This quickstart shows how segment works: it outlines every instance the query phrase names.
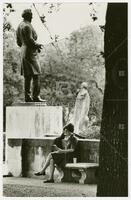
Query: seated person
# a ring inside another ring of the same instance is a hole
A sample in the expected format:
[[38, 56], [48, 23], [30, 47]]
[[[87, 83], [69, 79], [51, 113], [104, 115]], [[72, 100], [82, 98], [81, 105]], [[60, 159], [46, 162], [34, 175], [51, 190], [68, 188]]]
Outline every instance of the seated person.
[[74, 155], [77, 143], [77, 140], [73, 133], [74, 132], [74, 128], [73, 124], [70, 123], [63, 128], [63, 132], [61, 136], [55, 139], [54, 143], [52, 147], [52, 152], [48, 155], [45, 163], [41, 171], [35, 173], [36, 176], [45, 175], [45, 171], [48, 166], [50, 165], [50, 176], [48, 180], [44, 181], [46, 183], [53, 183], [54, 181], [53, 177], [54, 173], [55, 165], [59, 168], [63, 169], [64, 168], [66, 163], [71, 162], [73, 162], [73, 157], [75, 157]]

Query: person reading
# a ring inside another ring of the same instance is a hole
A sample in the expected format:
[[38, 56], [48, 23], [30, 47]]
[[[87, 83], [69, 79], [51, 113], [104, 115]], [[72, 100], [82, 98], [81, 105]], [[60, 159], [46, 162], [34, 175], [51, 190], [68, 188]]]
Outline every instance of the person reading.
[[44, 181], [46, 183], [53, 183], [54, 181], [54, 175], [55, 165], [59, 168], [64, 169], [66, 163], [74, 162], [73, 161], [73, 157], [76, 157], [75, 153], [77, 142], [78, 142], [76, 136], [75, 138], [73, 131], [74, 133], [74, 128], [73, 124], [70, 123], [63, 128], [63, 132], [61, 136], [55, 139], [54, 143], [52, 147], [52, 150], [47, 157], [46, 161], [41, 171], [35, 173], [36, 176], [44, 175], [46, 174], [45, 171], [49, 165], [50, 167], [50, 176], [48, 180]]

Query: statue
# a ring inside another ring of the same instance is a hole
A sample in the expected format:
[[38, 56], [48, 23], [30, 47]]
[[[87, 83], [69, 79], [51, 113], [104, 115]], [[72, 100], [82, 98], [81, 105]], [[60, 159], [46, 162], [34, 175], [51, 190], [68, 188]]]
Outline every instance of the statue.
[[[25, 91], [25, 102], [43, 102], [46, 100], [42, 100], [39, 95], [40, 93], [40, 79], [39, 75], [41, 74], [41, 69], [38, 60], [38, 52], [40, 52], [42, 48], [43, 45], [36, 42], [37, 38], [37, 35], [32, 25], [31, 26], [32, 17], [32, 13], [31, 9], [27, 9], [23, 11], [22, 16], [23, 20], [19, 25], [16, 32], [17, 42], [18, 46], [21, 47], [21, 74], [24, 75], [25, 85], [24, 83]], [[33, 78], [33, 96], [31, 96], [31, 90], [30, 92], [31, 86], [31, 82]]]
[[74, 132], [77, 134], [82, 136], [85, 132], [86, 133], [88, 126], [89, 120], [88, 115], [90, 103], [90, 98], [87, 88], [87, 83], [85, 82], [84, 81], [81, 85], [81, 87], [77, 95], [76, 102], [75, 101], [74, 115], [73, 119], [74, 127]]

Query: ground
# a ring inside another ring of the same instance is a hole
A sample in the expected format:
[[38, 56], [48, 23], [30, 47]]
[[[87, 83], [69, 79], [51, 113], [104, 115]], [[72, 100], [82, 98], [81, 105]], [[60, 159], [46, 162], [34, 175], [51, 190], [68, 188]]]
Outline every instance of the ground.
[[94, 197], [96, 196], [96, 192], [97, 186], [95, 185], [89, 185], [87, 184], [83, 185], [76, 183], [43, 183], [43, 178], [25, 178], [19, 177], [21, 178], [11, 177], [6, 177], [4, 178], [3, 179], [3, 196], [8, 197]]

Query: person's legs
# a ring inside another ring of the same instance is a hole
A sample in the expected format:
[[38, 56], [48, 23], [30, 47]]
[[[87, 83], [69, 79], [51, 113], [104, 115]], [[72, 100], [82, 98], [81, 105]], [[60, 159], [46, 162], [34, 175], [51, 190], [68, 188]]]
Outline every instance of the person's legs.
[[55, 168], [54, 164], [54, 160], [52, 158], [50, 161], [50, 175], [49, 180], [53, 180], [54, 172]]
[[45, 163], [41, 171], [39, 172], [37, 172], [34, 174], [39, 176], [40, 175], [44, 175], [46, 169], [50, 164], [50, 162], [52, 158], [52, 154], [50, 152], [49, 155], [48, 155]]
[[52, 157], [50, 160], [50, 174], [49, 179], [44, 181], [44, 183], [54, 183], [54, 169], [55, 171], [54, 161]]
[[30, 75], [24, 77], [24, 81], [25, 95], [25, 102], [33, 102], [33, 100], [31, 96], [31, 92], [30, 88], [31, 86], [31, 82], [32, 76]]

